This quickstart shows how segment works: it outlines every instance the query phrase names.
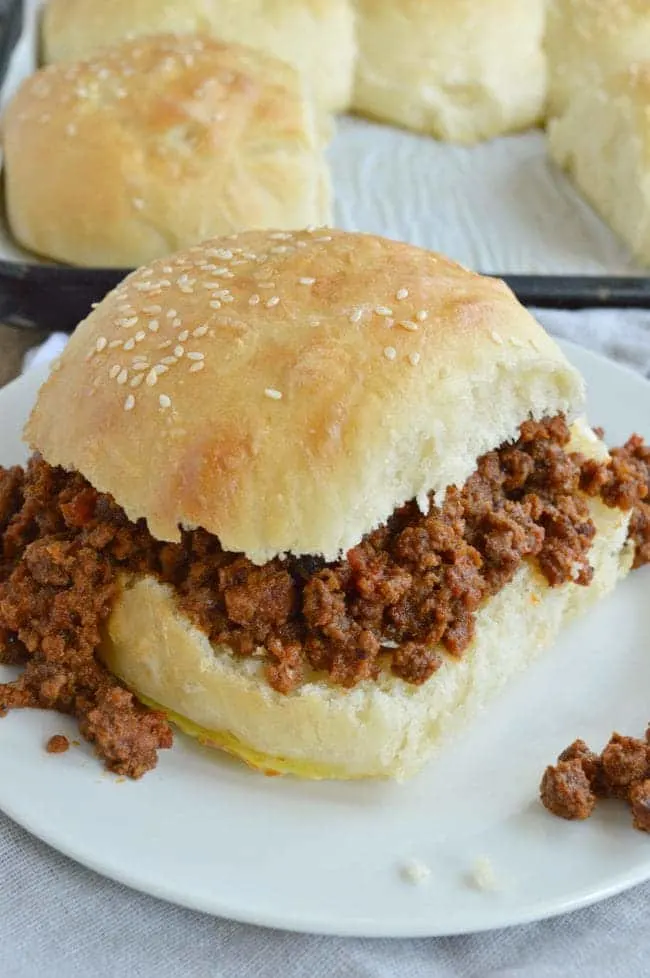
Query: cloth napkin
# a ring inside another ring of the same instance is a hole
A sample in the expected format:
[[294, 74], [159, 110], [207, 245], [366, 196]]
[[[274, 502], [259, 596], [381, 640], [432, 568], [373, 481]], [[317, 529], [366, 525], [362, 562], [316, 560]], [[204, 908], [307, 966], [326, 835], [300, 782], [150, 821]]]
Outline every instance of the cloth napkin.
[[[106, 880], [82, 868], [38, 841], [0, 814], [0, 975], [4, 978], [213, 978], [338, 978], [516, 978], [641, 978], [650, 974], [650, 883], [586, 910], [549, 921], [486, 934], [452, 938], [391, 941], [310, 937], [242, 925], [174, 907]], [[650, 312], [594, 310], [577, 313], [538, 311], [538, 316], [549, 331], [602, 352], [650, 377]], [[65, 344], [65, 336], [54, 336], [28, 357], [28, 366], [56, 356]]]

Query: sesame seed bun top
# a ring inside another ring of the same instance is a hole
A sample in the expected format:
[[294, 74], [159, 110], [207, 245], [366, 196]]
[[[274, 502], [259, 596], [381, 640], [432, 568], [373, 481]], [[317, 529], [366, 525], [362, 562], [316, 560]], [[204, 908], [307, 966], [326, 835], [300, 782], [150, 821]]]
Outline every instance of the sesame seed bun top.
[[583, 383], [555, 344], [501, 282], [474, 274], [443, 258], [414, 247], [371, 236], [322, 229], [297, 232], [250, 232], [213, 240], [134, 272], [81, 323], [41, 392], [25, 433], [28, 441], [51, 464], [78, 470], [100, 491], [110, 492], [133, 520], [144, 516], [155, 538], [177, 540], [180, 526], [201, 526], [218, 537], [225, 550], [243, 552], [260, 564], [280, 553], [319, 554], [332, 560], [389, 517], [398, 504], [465, 481], [475, 468], [477, 456], [514, 436], [524, 418], [581, 411]]

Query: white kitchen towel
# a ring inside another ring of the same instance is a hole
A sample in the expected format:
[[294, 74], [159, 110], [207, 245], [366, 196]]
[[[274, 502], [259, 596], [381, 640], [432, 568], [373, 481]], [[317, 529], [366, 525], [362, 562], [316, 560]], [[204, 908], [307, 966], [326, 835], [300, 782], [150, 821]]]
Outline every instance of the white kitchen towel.
[[[0, 814], [0, 978], [249, 978], [494, 978], [643, 978], [650, 975], [650, 884], [585, 910], [553, 920], [486, 934], [452, 938], [390, 941], [324, 938], [282, 933], [233, 923], [168, 905], [103, 879], [54, 852]], [[587, 311], [578, 313], [540, 312], [538, 317], [551, 332], [597, 350], [650, 376], [650, 312]], [[31, 363], [58, 355], [66, 338], [54, 337], [30, 358]]]

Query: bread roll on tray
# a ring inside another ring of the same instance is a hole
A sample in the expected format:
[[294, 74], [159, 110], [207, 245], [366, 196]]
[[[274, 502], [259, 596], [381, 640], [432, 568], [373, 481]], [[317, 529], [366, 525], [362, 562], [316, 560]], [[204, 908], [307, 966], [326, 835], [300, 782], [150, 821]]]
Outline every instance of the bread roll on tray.
[[542, 119], [546, 88], [546, 67], [542, 51], [545, 0], [400, 0], [356, 0], [359, 52], [352, 108], [361, 114], [426, 133], [446, 141], [472, 143], [536, 125]]
[[303, 76], [312, 96], [323, 110], [342, 111], [348, 108], [351, 94], [355, 48], [353, 11], [350, 0], [47, 0], [43, 19], [43, 55], [46, 63], [83, 59], [104, 47], [130, 38], [162, 33], [198, 33], [210, 35], [220, 40], [241, 43], [268, 53], [295, 67]]
[[324, 130], [296, 72], [278, 60], [248, 48], [190, 35], [181, 37], [160, 36], [123, 43], [88, 61], [50, 66], [27, 79], [7, 109], [3, 129], [5, 193], [9, 225], [18, 242], [37, 254], [73, 265], [132, 268], [181, 247], [191, 246], [212, 235], [253, 227], [296, 227], [329, 221], [329, 176], [323, 153]]

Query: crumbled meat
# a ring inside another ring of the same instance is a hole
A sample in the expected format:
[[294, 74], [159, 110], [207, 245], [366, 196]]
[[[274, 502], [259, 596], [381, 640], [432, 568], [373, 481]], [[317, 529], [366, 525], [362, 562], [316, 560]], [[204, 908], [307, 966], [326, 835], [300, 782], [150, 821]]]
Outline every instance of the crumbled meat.
[[179, 544], [160, 544], [150, 536], [143, 521], [132, 524], [110, 496], [98, 493], [77, 473], [67, 473], [33, 456], [26, 468], [0, 469], [0, 662], [26, 662], [24, 671], [16, 682], [0, 686], [0, 713], [11, 707], [46, 707], [74, 715], [110, 769], [136, 777], [155, 764], [157, 750], [170, 744], [172, 736], [163, 715], [145, 710], [107, 672], [94, 654], [119, 590], [120, 574], [151, 573], [175, 588], [180, 608], [214, 643], [227, 645], [236, 656], [262, 656], [269, 684], [284, 694], [296, 688], [314, 671], [327, 672], [331, 681], [346, 687], [376, 678], [384, 667], [412, 685], [427, 682], [442, 663], [440, 648], [461, 657], [473, 639], [477, 609], [512, 579], [525, 559], [535, 559], [552, 588], [570, 581], [586, 586], [592, 578], [588, 552], [595, 532], [585, 495], [600, 495], [608, 505], [632, 509], [631, 536], [636, 545], [636, 565], [650, 559], [650, 506], [645, 502], [650, 486], [650, 451], [636, 435], [606, 463], [595, 464], [567, 450], [571, 434], [563, 417], [522, 424], [519, 439], [479, 458], [476, 471], [462, 488], [450, 488], [443, 503], [423, 514], [414, 501], [397, 508], [386, 524], [369, 534], [340, 561], [329, 564], [317, 557], [277, 558], [258, 568], [242, 555], [224, 552], [216, 538], [202, 529], [183, 533]]
[[614, 733], [609, 742], [602, 753], [602, 771], [606, 792], [612, 796], [626, 798], [629, 792], [631, 785], [640, 780], [644, 780], [650, 774], [649, 763], [649, 750], [646, 741]]
[[579, 758], [566, 761], [560, 761], [554, 766], [547, 767], [541, 782], [540, 791], [542, 802], [549, 811], [558, 816], [570, 820], [582, 820], [588, 818], [592, 813], [596, 803], [596, 797]]
[[60, 734], [50, 737], [46, 745], [46, 752], [53, 754], [58, 754], [66, 752], [69, 748], [70, 744], [68, 738]]
[[[587, 818], [593, 811], [597, 798], [618, 798], [628, 802], [632, 810], [634, 827], [643, 831], [650, 831], [650, 726], [643, 740], [614, 733], [600, 755], [595, 754], [583, 740], [576, 740], [559, 755], [557, 765], [546, 769], [540, 788], [541, 802], [550, 812], [564, 818]], [[582, 772], [583, 781], [576, 775], [578, 770]], [[584, 794], [585, 783], [590, 790]]]
[[634, 827], [641, 831], [650, 832], [650, 779], [637, 782], [631, 789], [629, 796], [629, 800], [632, 812]]
[[607, 505], [626, 510], [632, 509], [629, 536], [635, 546], [634, 569], [650, 562], [650, 448], [638, 434], [630, 437], [623, 447], [611, 449], [611, 461], [605, 465], [585, 460], [581, 461], [581, 488], [589, 495], [599, 495]]
[[558, 762], [578, 760], [581, 765], [593, 791], [598, 796], [602, 796], [607, 793], [603, 778], [601, 757], [591, 750], [584, 740], [577, 739], [558, 756]]

